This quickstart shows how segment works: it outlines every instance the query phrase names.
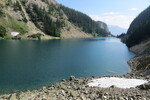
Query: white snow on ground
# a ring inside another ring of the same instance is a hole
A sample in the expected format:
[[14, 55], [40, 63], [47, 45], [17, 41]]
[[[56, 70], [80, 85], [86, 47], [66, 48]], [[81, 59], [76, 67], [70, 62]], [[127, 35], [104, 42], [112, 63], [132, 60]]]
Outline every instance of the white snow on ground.
[[100, 87], [107, 88], [112, 86], [113, 85], [119, 88], [128, 88], [135, 87], [142, 84], [146, 83], [149, 81], [138, 79], [128, 79], [124, 78], [110, 77], [102, 77], [104, 78], [94, 79], [89, 83], [88, 82], [88, 86], [93, 87]]
[[20, 34], [19, 32], [11, 32], [12, 37], [13, 36], [16, 36]]

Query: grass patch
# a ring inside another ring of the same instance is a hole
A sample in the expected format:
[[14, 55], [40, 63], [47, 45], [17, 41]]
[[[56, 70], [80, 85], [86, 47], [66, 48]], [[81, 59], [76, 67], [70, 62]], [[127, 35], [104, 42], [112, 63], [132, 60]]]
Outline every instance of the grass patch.
[[6, 15], [6, 17], [4, 17], [0, 18], [0, 25], [6, 28], [8, 32], [8, 28], [9, 29], [13, 31], [18, 32], [22, 35], [26, 33], [28, 33], [29, 30], [27, 25], [25, 23], [18, 21], [10, 16], [11, 15]]

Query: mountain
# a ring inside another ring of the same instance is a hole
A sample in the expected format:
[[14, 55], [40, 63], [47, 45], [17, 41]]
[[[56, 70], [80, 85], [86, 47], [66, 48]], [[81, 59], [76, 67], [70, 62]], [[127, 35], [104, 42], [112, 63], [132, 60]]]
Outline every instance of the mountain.
[[80, 12], [73, 9], [71, 9], [62, 5], [61, 4], [61, 8], [67, 16], [69, 21], [75, 25], [75, 26], [80, 27], [83, 31], [87, 33], [91, 33], [93, 34], [97, 33], [98, 36], [108, 36], [109, 32], [106, 30], [98, 26], [100, 25], [95, 21], [90, 18], [90, 17], [85, 14]]
[[107, 24], [101, 21], [97, 21], [98, 24], [100, 28], [104, 30], [106, 32], [104, 33], [108, 35], [107, 36], [111, 35], [108, 27]]
[[126, 33], [127, 31], [127, 29], [119, 27], [119, 26], [108, 25], [108, 27], [111, 33], [112, 34], [116, 36], [122, 34], [122, 33]]
[[134, 52], [137, 55], [129, 61], [128, 62], [128, 63], [131, 67], [132, 68], [132, 72], [130, 73], [133, 73], [135, 75], [145, 76], [149, 76], [150, 74], [150, 6], [142, 12], [134, 19], [129, 28], [126, 35], [124, 37], [123, 35], [122, 41], [129, 47], [130, 51]]
[[[21, 38], [25, 39], [32, 38], [48, 38], [46, 39], [59, 37], [64, 38], [83, 37], [92, 37], [92, 35], [96, 33], [100, 35], [100, 36], [104, 36], [105, 34], [103, 29], [99, 28], [96, 22], [92, 20], [86, 15], [82, 13], [66, 7], [59, 4], [54, 0], [1, 0], [0, 3], [0, 37], [5, 38], [17, 38], [21, 39]], [[68, 13], [72, 13], [71, 17]], [[72, 17], [73, 18], [75, 19], [73, 21]], [[64, 10], [67, 8], [68, 10]]]
[[150, 7], [149, 7], [146, 9], [135, 18], [131, 24], [127, 32], [125, 43], [126, 43], [128, 47], [132, 47], [133, 46], [141, 43], [141, 42], [146, 40], [150, 38]]
[[107, 24], [101, 21], [97, 21], [98, 25], [99, 23], [100, 28], [105, 29], [103, 30], [107, 30], [105, 31], [109, 33], [109, 30]]

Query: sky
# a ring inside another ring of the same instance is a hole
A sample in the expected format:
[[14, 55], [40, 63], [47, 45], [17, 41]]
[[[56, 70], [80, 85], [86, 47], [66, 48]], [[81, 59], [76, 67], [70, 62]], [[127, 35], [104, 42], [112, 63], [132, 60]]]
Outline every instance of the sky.
[[104, 22], [108, 24], [109, 25], [119, 26], [119, 27], [127, 29], [130, 25], [134, 18], [140, 14], [140, 12], [141, 12], [145, 9], [150, 5], [150, 0], [56, 0], [57, 2], [66, 6], [82, 12], [88, 15], [94, 20], [98, 21], [99, 20]]

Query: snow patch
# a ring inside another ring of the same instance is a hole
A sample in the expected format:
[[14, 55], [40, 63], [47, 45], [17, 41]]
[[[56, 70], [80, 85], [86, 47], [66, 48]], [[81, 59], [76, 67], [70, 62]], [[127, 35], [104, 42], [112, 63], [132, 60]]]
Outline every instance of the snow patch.
[[11, 32], [12, 37], [13, 36], [16, 36], [20, 34], [19, 32]]
[[124, 78], [110, 77], [102, 77], [104, 78], [94, 79], [90, 81], [92, 82], [88, 83], [88, 86], [93, 87], [98, 87], [107, 88], [113, 86], [113, 85], [119, 88], [133, 88], [140, 85], [148, 82], [149, 81], [138, 79], [130, 79]]

